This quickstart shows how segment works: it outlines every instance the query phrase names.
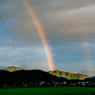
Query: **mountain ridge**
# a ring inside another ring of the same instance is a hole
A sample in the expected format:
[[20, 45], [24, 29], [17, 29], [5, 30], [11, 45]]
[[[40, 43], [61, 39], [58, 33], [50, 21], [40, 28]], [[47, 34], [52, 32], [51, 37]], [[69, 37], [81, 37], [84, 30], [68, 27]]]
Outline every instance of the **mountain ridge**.
[[85, 70], [78, 72], [84, 74], [91, 76], [89, 77], [94, 76], [95, 76], [95, 71]]
[[[71, 80], [79, 79], [82, 80], [88, 77], [88, 75], [79, 73], [75, 73], [62, 71], [58, 70], [53, 70], [55, 71], [49, 71], [47, 72], [58, 77], [63, 77], [68, 79]], [[14, 66], [10, 66], [4, 69], [1, 70], [5, 70], [11, 72], [22, 70], [27, 70], [28, 71], [30, 69], [27, 69], [19, 67]]]
[[64, 71], [54, 70], [56, 71], [49, 71], [49, 73], [57, 76], [58, 77], [64, 77], [70, 80], [77, 79], [83, 80], [84, 79], [87, 77], [88, 77], [88, 75], [79, 73], [66, 72]]
[[14, 66], [10, 66], [1, 70], [6, 70], [10, 72], [12, 72], [20, 70], [29, 70], [24, 68]]

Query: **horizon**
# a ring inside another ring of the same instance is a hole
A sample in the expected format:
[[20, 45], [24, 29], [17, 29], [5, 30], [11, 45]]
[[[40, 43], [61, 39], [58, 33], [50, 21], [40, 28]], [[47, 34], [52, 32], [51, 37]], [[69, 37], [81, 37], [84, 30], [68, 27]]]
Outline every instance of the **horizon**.
[[28, 69], [38, 69], [46, 71], [53, 70], [57, 70], [69, 72], [78, 72], [86, 70], [89, 71], [93, 71], [92, 75], [94, 75], [95, 69], [94, 71], [95, 63], [95, 48], [94, 50], [95, 44], [95, 18], [94, 20], [95, 14], [95, 1], [93, 0], [49, 0], [51, 1], [43, 0], [38, 1], [36, 0], [12, 0], [3, 1], [5, 0], [0, 0], [0, 53], [0, 68], [9, 66], [24, 67]]
[[[10, 66], [6, 67], [8, 66], [2, 66], [4, 67], [0, 68], [0, 70], [8, 70], [9, 72], [8, 68], [17, 68], [23, 70], [41, 70], [46, 72], [53, 71], [57, 71], [57, 70], [61, 72], [68, 72], [69, 73], [68, 71], [60, 70], [56, 69], [54, 70], [50, 70], [46, 71], [48, 70], [36, 69], [38, 68], [34, 69], [30, 69], [23, 67]], [[92, 75], [92, 72], [94, 71], [82, 70], [84, 71], [74, 72], [70, 72], [70, 73], [81, 74], [91, 76], [95, 76], [94, 72]], [[18, 71], [18, 70], [17, 69], [17, 71]]]

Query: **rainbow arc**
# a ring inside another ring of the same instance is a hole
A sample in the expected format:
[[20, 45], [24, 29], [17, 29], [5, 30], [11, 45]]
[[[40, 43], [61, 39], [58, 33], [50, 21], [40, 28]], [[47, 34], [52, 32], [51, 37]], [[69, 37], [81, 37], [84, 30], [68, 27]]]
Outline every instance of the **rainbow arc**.
[[32, 7], [27, 0], [22, 0], [24, 3], [31, 16], [31, 20], [32, 18], [34, 22], [38, 32], [43, 44], [45, 51], [47, 59], [49, 65], [49, 69], [52, 70], [56, 69], [55, 68], [54, 66], [54, 62], [53, 58], [49, 44], [47, 38], [45, 34], [45, 32], [41, 24], [37, 15], [33, 9]]

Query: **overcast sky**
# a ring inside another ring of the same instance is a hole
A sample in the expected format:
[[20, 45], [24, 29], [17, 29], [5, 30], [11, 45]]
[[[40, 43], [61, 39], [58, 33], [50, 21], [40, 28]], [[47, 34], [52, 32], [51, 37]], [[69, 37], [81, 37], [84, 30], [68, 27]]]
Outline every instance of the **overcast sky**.
[[[75, 72], [83, 71], [84, 70], [88, 70], [93, 71], [95, 67], [95, 0], [27, 0], [30, 4], [34, 10], [39, 19], [40, 23], [41, 23], [47, 38], [52, 54], [54, 61], [55, 69], [66, 71]], [[39, 35], [37, 29], [31, 16], [23, 0], [0, 0], [0, 67], [6, 66], [15, 66], [27, 68], [32, 69], [36, 69], [49, 70], [49, 66], [47, 60], [43, 44]]]

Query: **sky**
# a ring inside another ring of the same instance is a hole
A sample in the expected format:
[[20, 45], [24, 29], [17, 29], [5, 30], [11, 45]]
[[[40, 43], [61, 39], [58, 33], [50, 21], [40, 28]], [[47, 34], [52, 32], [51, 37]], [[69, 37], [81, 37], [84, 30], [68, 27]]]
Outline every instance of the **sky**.
[[[47, 39], [48, 45], [50, 49], [54, 63], [55, 69], [63, 71], [73, 72], [77, 72], [81, 71], [86, 70], [94, 71], [95, 65], [95, 13], [95, 0], [26, 0], [30, 5], [34, 12], [37, 16], [40, 23]], [[0, 68], [10, 66], [14, 66], [26, 68], [31, 69], [39, 69], [47, 71], [49, 71], [49, 65], [44, 45], [40, 36], [38, 32], [37, 27], [34, 22], [33, 18], [30, 13], [24, 1], [25, 0], [0, 0]]]

